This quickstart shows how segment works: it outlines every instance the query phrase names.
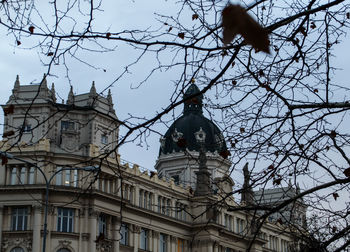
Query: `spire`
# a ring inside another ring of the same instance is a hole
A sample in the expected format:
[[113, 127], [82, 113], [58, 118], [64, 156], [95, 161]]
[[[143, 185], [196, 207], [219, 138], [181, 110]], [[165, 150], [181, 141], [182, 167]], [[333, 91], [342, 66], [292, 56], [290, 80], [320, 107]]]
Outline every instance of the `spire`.
[[93, 106], [93, 107], [97, 105], [97, 94], [95, 86], [95, 82], [93, 80], [92, 85], [90, 89], [89, 96], [88, 105]]
[[186, 91], [183, 98], [185, 99], [191, 96], [198, 94], [198, 95], [184, 102], [184, 114], [194, 113], [198, 114], [202, 114], [203, 98], [203, 96], [204, 95], [200, 94], [200, 90], [199, 89], [193, 82]]
[[17, 75], [16, 78], [16, 80], [14, 84], [14, 89], [17, 90], [18, 90], [20, 86], [19, 75]]
[[44, 99], [46, 99], [50, 98], [49, 91], [48, 87], [47, 86], [46, 73], [45, 75], [44, 73], [43, 78], [40, 84], [39, 89], [40, 97]]
[[113, 103], [111, 91], [109, 88], [108, 92], [107, 99], [109, 107], [109, 111], [113, 113], [115, 113], [115, 111], [113, 107]]
[[56, 93], [54, 85], [54, 83], [52, 83], [51, 88], [51, 97], [54, 103], [55, 101], [56, 103]]
[[107, 99], [110, 105], [111, 103], [113, 105], [112, 97], [110, 88], [108, 91]]
[[96, 94], [95, 82], [93, 80], [92, 85], [90, 89], [90, 96], [94, 96], [92, 97], [96, 96], [97, 92]]
[[41, 83], [41, 89], [47, 89], [47, 85], [46, 74], [44, 73], [42, 82]]
[[73, 86], [70, 86], [70, 89], [66, 103], [70, 105], [71, 105], [75, 102], [74, 101]]

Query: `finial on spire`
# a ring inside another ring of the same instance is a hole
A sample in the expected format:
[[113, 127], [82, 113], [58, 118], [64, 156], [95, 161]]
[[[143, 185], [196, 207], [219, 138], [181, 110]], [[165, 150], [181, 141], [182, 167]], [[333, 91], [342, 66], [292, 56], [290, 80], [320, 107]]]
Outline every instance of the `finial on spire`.
[[74, 97], [73, 90], [73, 86], [70, 86], [70, 90], [68, 95], [67, 104], [71, 105], [72, 104], [74, 103]]
[[53, 102], [56, 102], [56, 95], [54, 83], [52, 83], [51, 88], [51, 95]]
[[111, 91], [109, 88], [108, 91], [107, 99], [110, 104], [113, 104], [112, 99]]
[[92, 84], [90, 91], [90, 95], [95, 96], [96, 94], [95, 81], [93, 81]]
[[19, 76], [18, 74], [16, 77], [16, 80], [14, 84], [14, 89], [18, 89], [20, 85]]
[[41, 89], [47, 89], [47, 84], [46, 75], [44, 72], [43, 78], [41, 82]]

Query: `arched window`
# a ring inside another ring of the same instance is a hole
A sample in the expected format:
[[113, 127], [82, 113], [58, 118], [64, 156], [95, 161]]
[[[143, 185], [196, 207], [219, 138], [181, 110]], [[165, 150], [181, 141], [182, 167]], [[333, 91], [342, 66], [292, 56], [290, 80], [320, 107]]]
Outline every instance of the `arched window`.
[[9, 252], [24, 252], [24, 249], [20, 247], [16, 247], [10, 250], [12, 251]]
[[57, 251], [58, 252], [72, 252], [70, 250], [65, 248], [62, 248]]

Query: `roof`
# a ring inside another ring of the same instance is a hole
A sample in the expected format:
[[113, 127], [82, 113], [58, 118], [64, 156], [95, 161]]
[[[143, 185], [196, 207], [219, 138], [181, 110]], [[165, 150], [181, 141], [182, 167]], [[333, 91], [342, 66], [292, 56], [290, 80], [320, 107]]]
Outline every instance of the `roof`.
[[190, 151], [200, 151], [201, 145], [196, 141], [195, 133], [198, 132], [203, 131], [205, 135], [205, 142], [204, 146], [206, 151], [217, 152], [224, 155], [228, 152], [224, 138], [219, 128], [210, 120], [203, 116], [202, 110], [203, 102], [202, 104], [203, 96], [195, 84], [192, 84], [186, 91], [184, 95], [184, 99], [189, 98], [184, 104], [183, 115], [174, 122], [169, 128], [165, 134], [161, 139], [161, 145], [159, 155], [165, 154], [169, 154], [173, 152], [181, 152], [186, 149]]

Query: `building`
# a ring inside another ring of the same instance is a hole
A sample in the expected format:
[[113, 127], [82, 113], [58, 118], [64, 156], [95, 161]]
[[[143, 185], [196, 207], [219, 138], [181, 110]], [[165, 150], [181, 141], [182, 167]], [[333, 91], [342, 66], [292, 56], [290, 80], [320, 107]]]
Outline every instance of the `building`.
[[57, 102], [54, 87], [48, 88], [46, 78], [38, 85], [21, 85], [17, 76], [11, 97], [3, 107], [5, 114], [3, 139], [1, 143], [2, 163], [0, 170], [0, 236], [1, 252], [32, 252], [43, 251], [58, 252], [133, 251], [178, 252], [182, 251], [207, 252], [231, 252], [245, 251], [249, 246], [254, 251], [288, 251], [294, 237], [288, 228], [276, 222], [265, 222], [257, 232], [253, 213], [247, 211], [233, 210], [240, 207], [233, 195], [227, 196], [232, 190], [233, 182], [227, 173], [231, 163], [227, 159], [228, 151], [220, 130], [202, 114], [202, 96], [195, 96], [199, 89], [193, 84], [184, 95], [189, 99], [184, 106], [184, 114], [169, 129], [161, 140], [159, 156], [155, 167], [157, 172], [142, 171], [138, 165], [123, 162], [118, 152], [118, 130], [119, 122], [114, 110], [111, 92], [105, 97], [97, 94], [93, 83], [89, 93], [76, 95], [70, 90], [66, 104]]

